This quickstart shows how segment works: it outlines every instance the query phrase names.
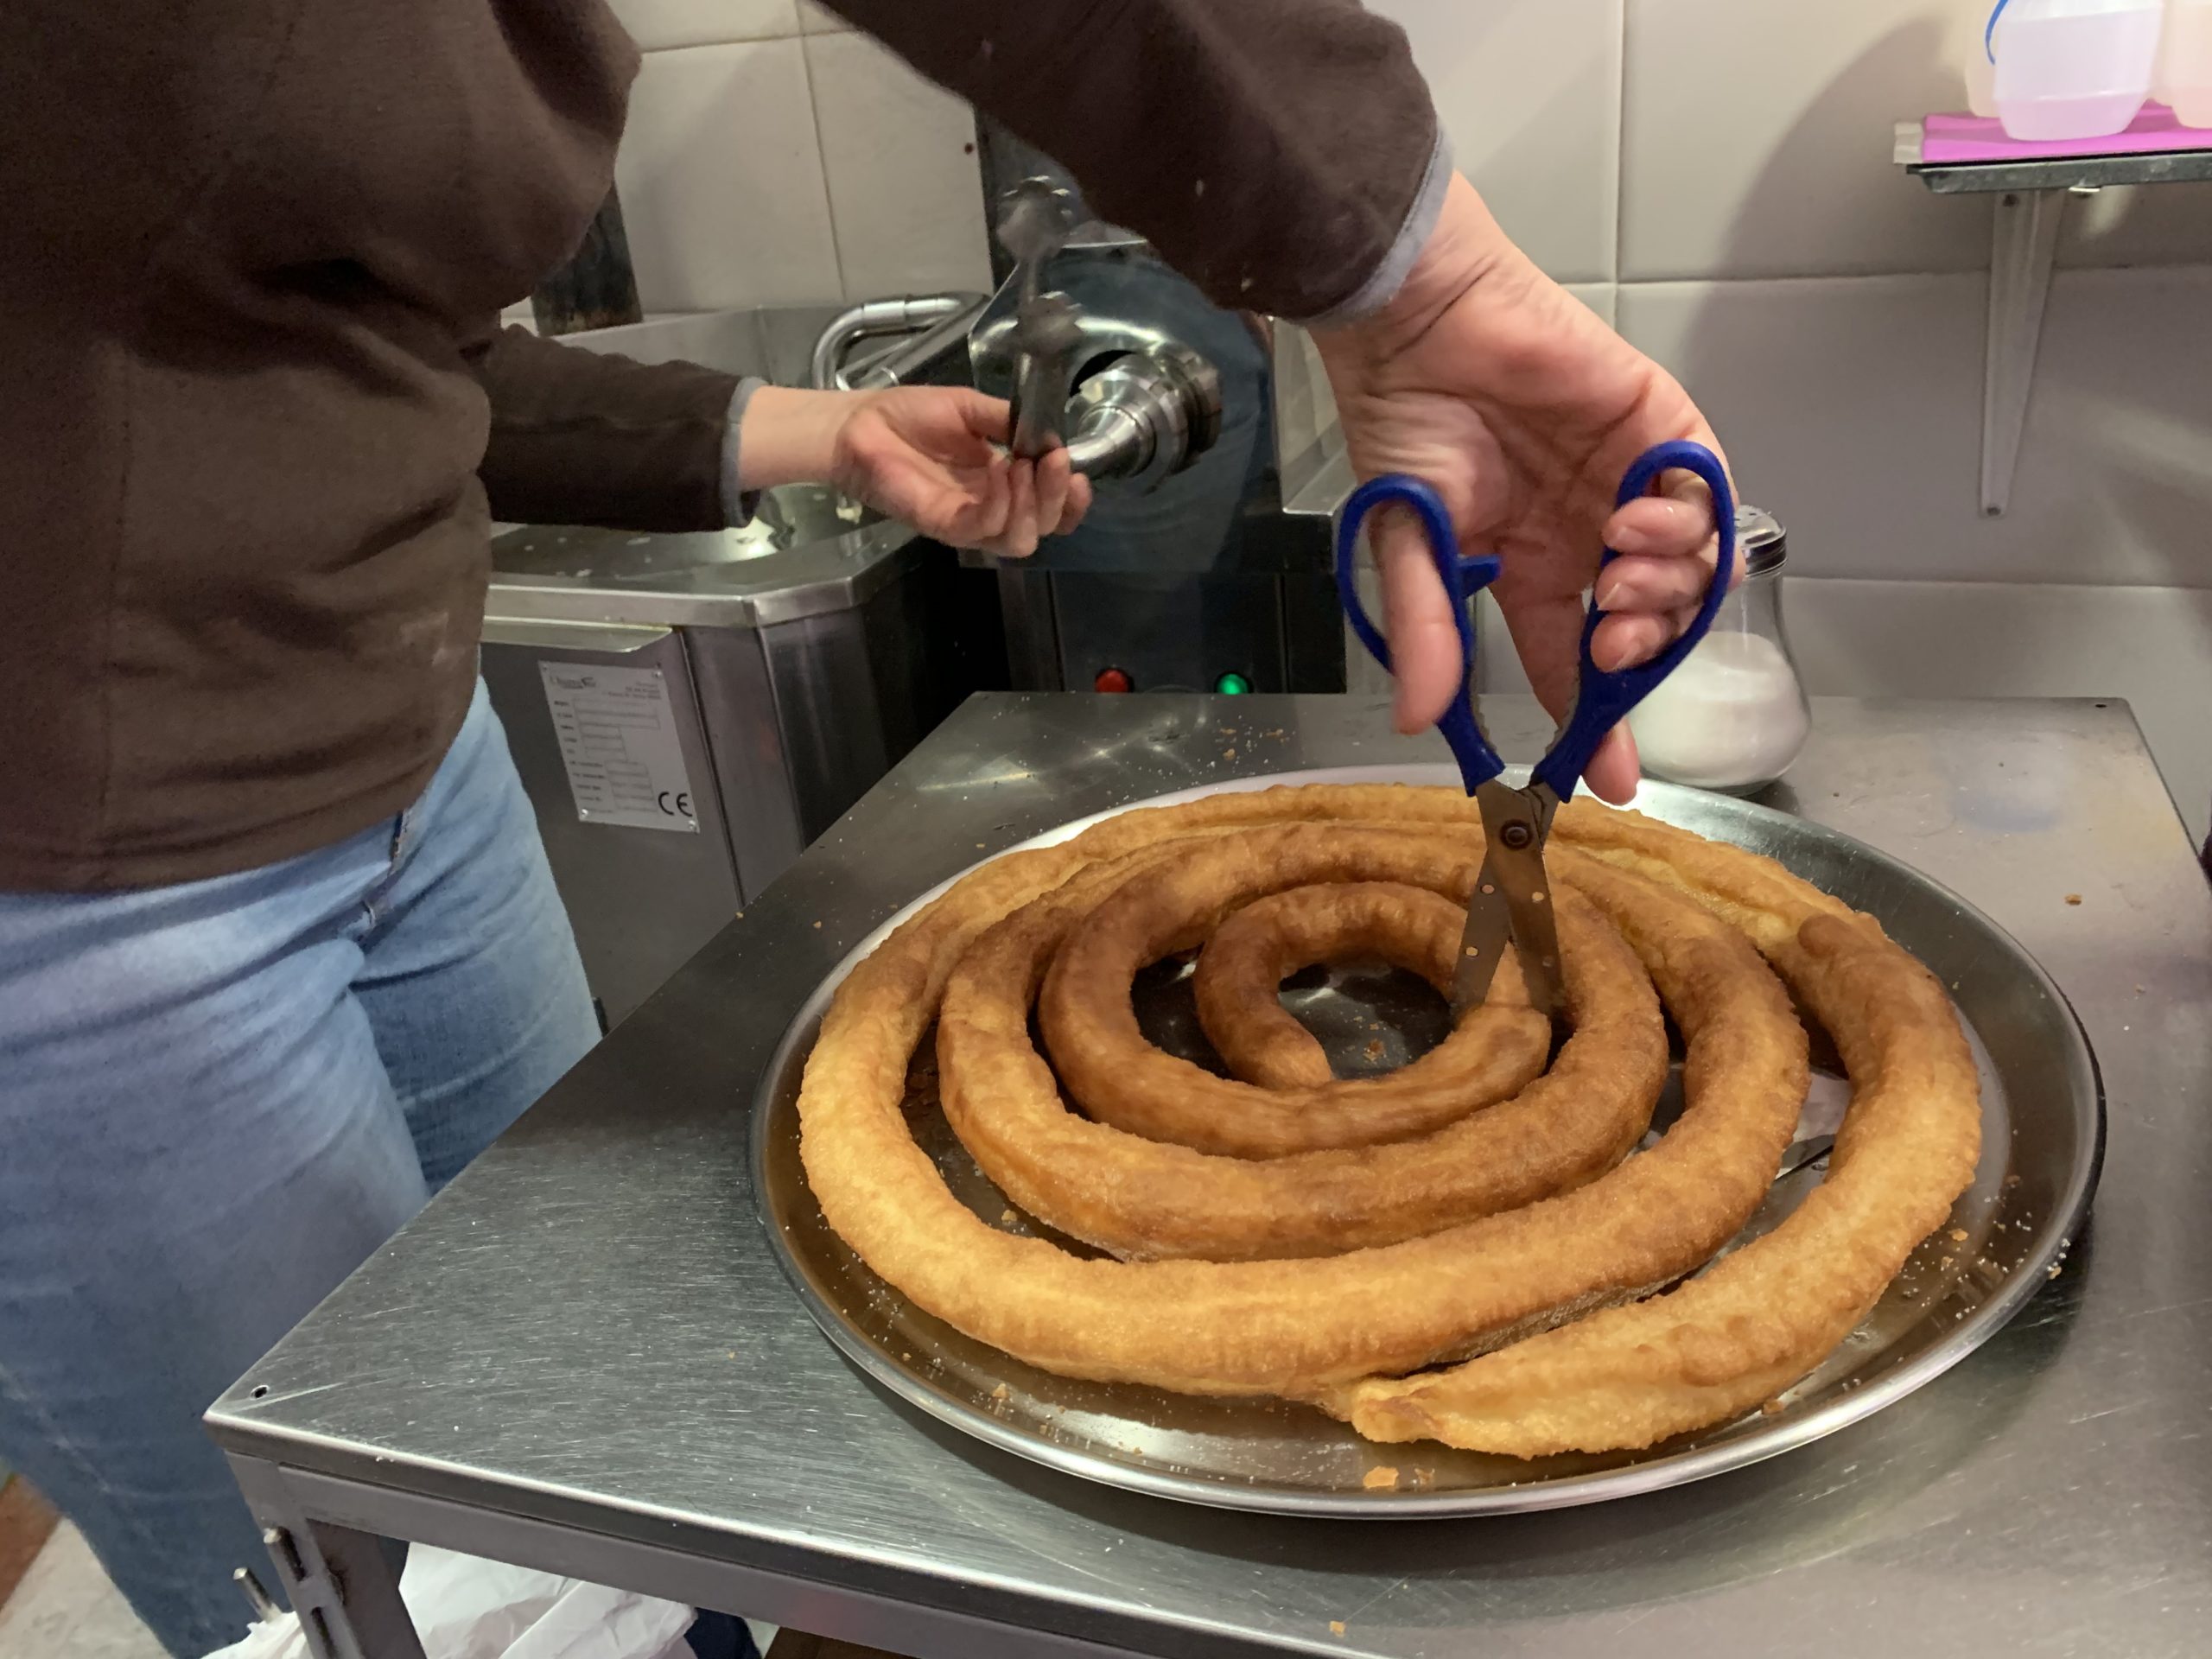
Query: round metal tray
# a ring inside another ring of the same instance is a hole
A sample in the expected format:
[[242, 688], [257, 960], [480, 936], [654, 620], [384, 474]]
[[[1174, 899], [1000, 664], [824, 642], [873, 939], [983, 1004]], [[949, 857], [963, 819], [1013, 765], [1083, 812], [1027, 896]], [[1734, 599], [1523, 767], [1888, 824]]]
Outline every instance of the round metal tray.
[[[2091, 1052], [2074, 1013], [2039, 964], [1989, 918], [1926, 877], [1850, 838], [1771, 810], [1688, 789], [1646, 784], [1636, 804], [1654, 817], [1766, 855], [1880, 921], [1949, 986], [1976, 1052], [1983, 1087], [1983, 1151], [1974, 1182], [1872, 1313], [1834, 1355], [1768, 1409], [1638, 1452], [1520, 1460], [1455, 1451], [1436, 1444], [1375, 1446], [1313, 1408], [1282, 1402], [1198, 1399], [1137, 1386], [1077, 1382], [1035, 1370], [922, 1313], [868, 1269], [828, 1227], [804, 1179], [798, 1154], [798, 1087], [824, 1006], [847, 971], [934, 893], [918, 899], [857, 947], [801, 1010], [763, 1077], [752, 1114], [754, 1187], [771, 1241], [805, 1304], [831, 1340], [879, 1382], [939, 1419], [1004, 1449], [1077, 1476], [1176, 1499], [1239, 1509], [1332, 1516], [1399, 1517], [1538, 1510], [1627, 1496], [1707, 1477], [1784, 1452], [1842, 1428], [1929, 1382], [1993, 1336], [2057, 1268], [2094, 1191], [2103, 1144], [2103, 1094]], [[1449, 1015], [1427, 986], [1379, 964], [1302, 974], [1285, 993], [1346, 1073], [1395, 1065], [1441, 1036]], [[909, 1085], [908, 1119], [956, 1194], [992, 1224], [1058, 1236], [1010, 1208], [956, 1140], [934, 1102], [934, 1067], [925, 1046]], [[1211, 1061], [1180, 969], [1161, 963], [1137, 982], [1140, 1019], [1153, 1040], [1202, 1063]], [[1452, 768], [1345, 768], [1244, 780], [1228, 788], [1324, 782], [1459, 783]], [[1799, 1137], [1834, 1131], [1849, 1091], [1816, 1032], [1814, 1080]], [[1821, 1178], [1818, 1164], [1783, 1177], [1741, 1237], [1770, 1231]], [[1396, 1486], [1369, 1491], [1363, 1478], [1382, 1467], [1396, 1470]], [[1022, 844], [1049, 845], [1090, 825], [1088, 818]], [[1220, 791], [1203, 788], [1138, 804], [1165, 804]], [[1675, 1110], [1671, 1084], [1656, 1125]]]

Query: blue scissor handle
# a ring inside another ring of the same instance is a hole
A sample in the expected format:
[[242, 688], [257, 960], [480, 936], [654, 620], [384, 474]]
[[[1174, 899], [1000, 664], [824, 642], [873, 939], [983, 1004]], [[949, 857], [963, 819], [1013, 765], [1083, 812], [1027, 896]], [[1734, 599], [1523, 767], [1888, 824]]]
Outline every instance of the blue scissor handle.
[[[1605, 613], [1592, 601], [1581, 636], [1580, 677], [1574, 707], [1567, 725], [1534, 770], [1532, 781], [1548, 785], [1562, 802], [1570, 797], [1605, 734], [1676, 668], [1707, 632], [1727, 595], [1737, 551], [1734, 500], [1726, 472], [1712, 451], [1693, 441], [1675, 441], [1656, 445], [1640, 456], [1624, 475], [1616, 502], [1622, 506], [1644, 494], [1662, 472], [1675, 468], [1695, 474], [1710, 489], [1718, 531], [1719, 550], [1713, 578], [1695, 618], [1680, 638], [1648, 663], [1615, 671], [1600, 671], [1592, 659], [1592, 640]], [[1620, 555], [1608, 546], [1601, 555], [1600, 571]]]
[[1356, 489], [1344, 504], [1337, 534], [1335, 569], [1340, 601], [1355, 635], [1388, 672], [1392, 669], [1388, 643], [1364, 611], [1356, 587], [1358, 537], [1365, 518], [1377, 507], [1389, 503], [1411, 507], [1421, 520], [1433, 562], [1448, 596], [1463, 649], [1463, 668], [1459, 690], [1437, 724], [1459, 766], [1468, 793], [1502, 772], [1504, 766], [1476, 721], [1470, 694], [1476, 639], [1467, 605], [1469, 596], [1496, 580], [1502, 566], [1494, 556], [1460, 556], [1447, 509], [1433, 488], [1417, 478], [1391, 474], [1370, 480]]

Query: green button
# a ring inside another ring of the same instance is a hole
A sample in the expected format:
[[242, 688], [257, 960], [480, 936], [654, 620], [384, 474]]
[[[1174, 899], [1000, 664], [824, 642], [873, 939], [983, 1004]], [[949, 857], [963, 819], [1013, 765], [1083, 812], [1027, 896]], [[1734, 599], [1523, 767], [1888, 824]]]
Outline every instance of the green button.
[[1215, 689], [1217, 693], [1226, 695], [1243, 695], [1250, 692], [1252, 689], [1250, 682], [1242, 675], [1232, 671], [1224, 673], [1217, 680]]

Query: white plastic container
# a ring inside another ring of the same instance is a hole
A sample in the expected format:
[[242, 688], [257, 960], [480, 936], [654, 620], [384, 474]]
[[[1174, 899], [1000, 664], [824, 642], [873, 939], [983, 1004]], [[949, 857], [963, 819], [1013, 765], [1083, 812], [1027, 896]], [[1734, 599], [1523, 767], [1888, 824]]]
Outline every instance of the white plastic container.
[[1998, 115], [1994, 94], [1994, 50], [2004, 29], [2001, 11], [1993, 22], [1990, 14], [1995, 0], [1970, 0], [1967, 8], [1971, 19], [1971, 39], [1966, 52], [1964, 75], [1967, 107], [1973, 115], [1991, 118]]
[[1998, 116], [2008, 137], [2023, 140], [2073, 139], [2107, 136], [2121, 131], [2133, 121], [2150, 95], [2158, 63], [2165, 0], [2003, 0], [1993, 92]]
[[2156, 82], [2156, 95], [2172, 108], [2183, 125], [2212, 130], [2212, 0], [2168, 0]]

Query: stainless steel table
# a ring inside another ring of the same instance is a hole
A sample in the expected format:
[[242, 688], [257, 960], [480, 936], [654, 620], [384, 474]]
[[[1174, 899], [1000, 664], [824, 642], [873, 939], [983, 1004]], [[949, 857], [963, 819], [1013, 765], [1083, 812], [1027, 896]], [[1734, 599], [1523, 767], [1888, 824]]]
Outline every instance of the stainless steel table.
[[[926, 1656], [1099, 1653], [1604, 1656], [2202, 1654], [2212, 1637], [2212, 896], [2126, 707], [2091, 702], [1820, 703], [1814, 742], [1776, 801], [1906, 859], [1990, 912], [2049, 966], [2078, 1006], [2103, 1064], [2111, 1106], [2109, 1154], [2094, 1222], [2062, 1274], [2002, 1338], [1902, 1406], [1802, 1452], [1701, 1484], [1598, 1508], [1476, 1522], [1320, 1522], [1210, 1511], [1094, 1487], [982, 1447], [901, 1408], [843, 1364], [789, 1292], [754, 1218], [743, 1124], [752, 1079], [809, 988], [882, 916], [991, 849], [1114, 804], [1243, 773], [1435, 756], [1435, 740], [1395, 740], [1380, 704], [1357, 699], [1084, 697], [976, 700], [901, 765], [753, 907], [213, 1408], [209, 1421], [271, 1534], [281, 1569], [340, 1656], [414, 1656], [378, 1533], [524, 1562]], [[1490, 710], [1508, 754], [1534, 755], [1547, 730], [1529, 704]]]

